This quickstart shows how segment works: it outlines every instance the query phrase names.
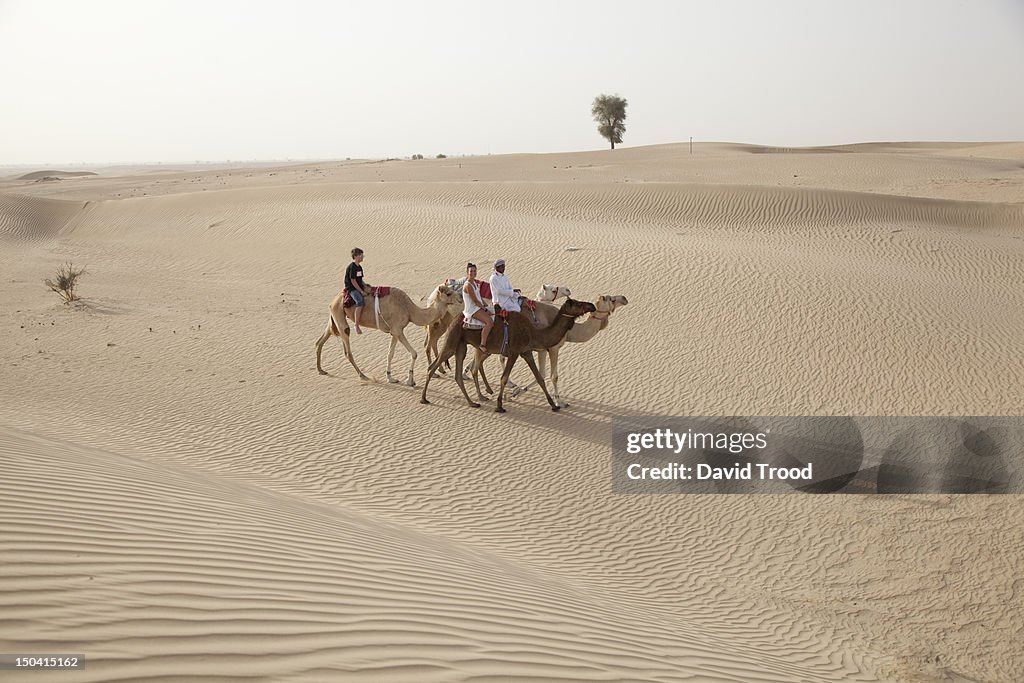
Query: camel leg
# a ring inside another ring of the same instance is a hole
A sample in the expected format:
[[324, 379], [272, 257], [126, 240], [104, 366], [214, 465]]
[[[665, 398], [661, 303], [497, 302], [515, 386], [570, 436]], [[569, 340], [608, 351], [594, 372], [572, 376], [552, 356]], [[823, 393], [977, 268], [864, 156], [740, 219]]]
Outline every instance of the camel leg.
[[481, 400], [486, 400], [481, 391], [479, 379], [480, 373], [479, 374], [478, 364], [474, 361], [473, 365], [473, 369], [471, 373], [478, 401]]
[[325, 343], [332, 335], [332, 321], [329, 320], [327, 328], [318, 340], [316, 344], [316, 367], [319, 374], [324, 375], [329, 374], [322, 368], [321, 359], [322, 349]]
[[343, 344], [346, 357], [359, 376], [363, 380], [368, 380], [369, 378], [363, 374], [356, 364], [351, 351], [350, 340], [350, 329], [347, 325], [341, 331], [341, 337]]
[[[547, 350], [542, 350], [537, 352], [539, 367], [541, 377], [545, 376], [545, 361]], [[537, 382], [534, 380], [513, 390], [513, 396], [517, 396], [521, 393], [525, 392], [530, 388], [534, 386]]]
[[[559, 351], [558, 346], [548, 350], [550, 354], [551, 366], [551, 371], [550, 375], [552, 387], [552, 394], [558, 404], [562, 407], [567, 407], [569, 404], [561, 400], [558, 384], [559, 377], [558, 370], [558, 355]], [[541, 374], [543, 377], [543, 370]]]
[[398, 341], [402, 343], [404, 347], [408, 350], [412, 357], [408, 380], [406, 384], [411, 387], [415, 387], [414, 374], [414, 369], [417, 358], [417, 353], [405, 336], [404, 334], [404, 330], [399, 330], [398, 335]]
[[520, 386], [510, 379], [507, 382], [507, 388], [511, 391], [511, 396], [516, 397], [525, 392], [528, 387]]
[[484, 369], [485, 361], [489, 356], [484, 355], [478, 351], [474, 367], [479, 367], [479, 373], [485, 389], [488, 394], [495, 394], [487, 378]]
[[479, 403], [472, 401], [465, 387], [465, 381], [462, 374], [463, 368], [463, 363], [466, 355], [467, 345], [461, 342], [456, 349], [455, 355], [456, 361], [456, 368], [455, 375], [457, 383], [459, 387], [466, 399], [470, 407], [480, 407]]
[[545, 382], [532, 356], [531, 352], [527, 351], [521, 355], [531, 370], [538, 383], [541, 387], [548, 402], [554, 412], [558, 412], [560, 408], [552, 398], [552, 397], [548, 392]]
[[[438, 342], [444, 330], [440, 325], [436, 324], [426, 327], [427, 333], [424, 343], [428, 367], [432, 363], [433, 359], [438, 357], [440, 353], [438, 349]], [[438, 367], [438, 372], [444, 375], [445, 371], [444, 365]]]
[[[490, 399], [481, 393], [479, 378], [483, 375], [483, 361], [486, 357], [477, 349], [475, 353], [475, 358], [473, 364], [473, 369], [472, 376], [478, 400], [488, 400]], [[488, 384], [487, 388], [490, 393], [493, 393]], [[486, 378], [484, 375], [484, 381], [486, 385]]]
[[421, 404], [429, 404], [429, 400], [426, 398], [427, 390], [430, 381], [440, 364], [440, 356], [432, 362], [428, 368], [427, 375], [421, 396]]
[[526, 392], [533, 384], [532, 382], [526, 385], [518, 385], [509, 379], [508, 386], [513, 397], [518, 397], [522, 393]]
[[[440, 355], [438, 348], [438, 343], [440, 339], [443, 328], [435, 335], [431, 343], [431, 345], [435, 358]], [[450, 365], [450, 360], [439, 367], [438, 371], [443, 374], [448, 373], [446, 368]]]
[[451, 356], [450, 352], [447, 356], [440, 354], [433, 361], [428, 368], [427, 375], [423, 388], [421, 399], [421, 404], [430, 404], [429, 400], [426, 398], [428, 386], [430, 381], [435, 375], [442, 363], [446, 361]]
[[[446, 331], [444, 327], [438, 326], [438, 330], [432, 343], [435, 356], [441, 355], [438, 349], [438, 345], [445, 331]], [[447, 374], [447, 371], [451, 369], [450, 359], [449, 357], [439, 369], [439, 372], [443, 374]]]
[[393, 358], [398, 341], [397, 337], [392, 335], [389, 348], [386, 371], [387, 383], [398, 383], [392, 376], [391, 371]]
[[504, 393], [509, 376], [518, 356], [513, 355], [506, 358], [505, 365], [502, 375], [496, 404], [495, 412], [503, 413], [506, 412], [503, 406], [503, 399]]

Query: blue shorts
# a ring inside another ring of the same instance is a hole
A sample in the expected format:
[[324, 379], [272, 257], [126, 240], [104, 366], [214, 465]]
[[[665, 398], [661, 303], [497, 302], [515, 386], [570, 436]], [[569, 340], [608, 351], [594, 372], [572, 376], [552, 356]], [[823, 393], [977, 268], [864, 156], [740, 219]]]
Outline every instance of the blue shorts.
[[365, 305], [363, 293], [355, 289], [351, 289], [349, 292], [349, 297], [353, 302], [356, 307], [361, 307]]

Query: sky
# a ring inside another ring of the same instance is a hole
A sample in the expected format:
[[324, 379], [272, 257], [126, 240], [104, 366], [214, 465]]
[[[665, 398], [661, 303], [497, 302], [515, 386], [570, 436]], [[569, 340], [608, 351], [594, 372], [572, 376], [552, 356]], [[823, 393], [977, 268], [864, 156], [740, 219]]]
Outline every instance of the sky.
[[764, 0], [650, 1], [390, 2], [234, 1], [0, 0], [0, 164], [172, 162], [390, 157], [571, 151], [605, 148], [589, 112], [597, 94], [619, 94], [629, 101], [624, 147], [698, 140], [791, 146], [901, 140], [1024, 140], [1024, 0]]

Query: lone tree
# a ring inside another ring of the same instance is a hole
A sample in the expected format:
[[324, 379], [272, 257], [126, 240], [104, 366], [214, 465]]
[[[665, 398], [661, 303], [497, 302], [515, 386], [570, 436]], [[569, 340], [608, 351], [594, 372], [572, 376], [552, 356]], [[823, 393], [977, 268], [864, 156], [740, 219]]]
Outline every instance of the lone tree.
[[615, 143], [622, 143], [622, 137], [626, 129], [625, 125], [627, 100], [617, 95], [608, 95], [602, 94], [594, 98], [592, 106], [592, 114], [594, 119], [598, 124], [598, 132], [611, 143], [611, 149], [615, 149]]

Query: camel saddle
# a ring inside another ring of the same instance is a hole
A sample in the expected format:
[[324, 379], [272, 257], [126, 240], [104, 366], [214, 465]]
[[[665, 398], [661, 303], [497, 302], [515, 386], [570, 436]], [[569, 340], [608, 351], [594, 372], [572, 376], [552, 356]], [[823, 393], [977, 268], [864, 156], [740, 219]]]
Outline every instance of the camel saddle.
[[[510, 312], [502, 309], [498, 306], [495, 306], [495, 317], [496, 323], [502, 323], [507, 326]], [[481, 329], [484, 327], [484, 323], [475, 318], [467, 319], [463, 318], [462, 325], [465, 329]]]
[[[371, 288], [371, 294], [368, 296], [380, 298], [389, 295], [392, 287], [386, 286], [375, 286]], [[353, 307], [355, 302], [351, 299], [349, 290], [345, 290], [344, 294], [343, 305], [344, 308]]]

